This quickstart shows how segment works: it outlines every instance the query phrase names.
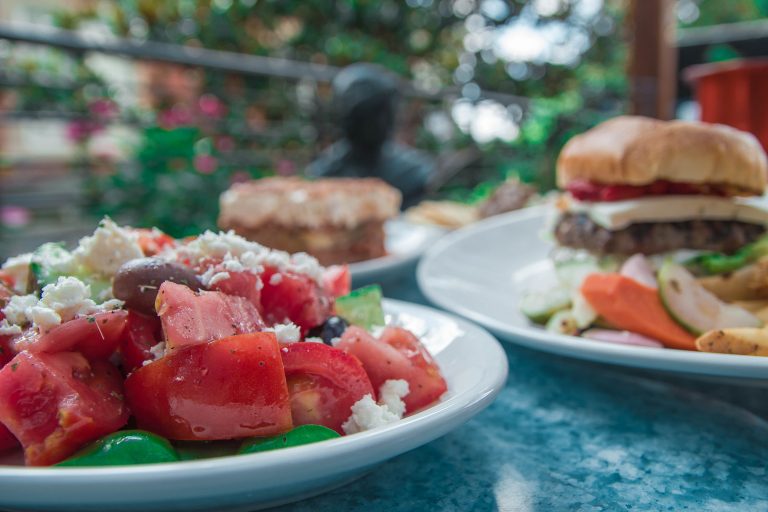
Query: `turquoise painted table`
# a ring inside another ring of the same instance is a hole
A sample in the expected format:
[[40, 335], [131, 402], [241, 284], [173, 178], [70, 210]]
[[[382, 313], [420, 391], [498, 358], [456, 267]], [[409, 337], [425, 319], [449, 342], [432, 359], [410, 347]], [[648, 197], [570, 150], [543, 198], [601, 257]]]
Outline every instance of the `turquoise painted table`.
[[[493, 405], [459, 429], [434, 442], [387, 462], [356, 482], [321, 496], [276, 509], [282, 511], [330, 512], [359, 510], [368, 512], [433, 511], [587, 511], [610, 510], [641, 511], [768, 511], [768, 389], [743, 388], [600, 365], [562, 358], [505, 344], [511, 370], [507, 385]], [[412, 280], [385, 286], [388, 297], [426, 303]]]

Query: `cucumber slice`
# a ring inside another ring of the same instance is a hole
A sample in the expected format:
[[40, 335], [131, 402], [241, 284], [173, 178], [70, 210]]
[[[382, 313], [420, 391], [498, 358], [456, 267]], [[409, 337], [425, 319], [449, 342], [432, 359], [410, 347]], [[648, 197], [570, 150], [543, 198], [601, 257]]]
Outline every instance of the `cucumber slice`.
[[662, 302], [669, 313], [677, 322], [692, 333], [698, 335], [711, 330], [735, 327], [759, 327], [763, 324], [759, 319], [744, 309], [721, 301], [697, 282], [694, 276], [682, 266], [671, 261], [667, 261], [662, 266], [658, 276], [659, 284], [659, 291]]
[[521, 300], [520, 304], [520, 308], [523, 314], [535, 323], [544, 324], [557, 312], [566, 309], [570, 306], [571, 302], [568, 291], [563, 288], [553, 288], [542, 291], [530, 291], [525, 294]]
[[559, 334], [577, 336], [580, 331], [578, 323], [571, 310], [563, 310], [557, 312], [550, 318], [545, 327], [547, 331]]
[[567, 291], [572, 292], [579, 290], [585, 278], [592, 273], [612, 272], [618, 270], [618, 263], [615, 259], [606, 257], [601, 259], [591, 256], [572, 259], [562, 260], [555, 260], [555, 271], [558, 281]]
[[351, 323], [369, 330], [375, 326], [383, 326], [385, 322], [384, 314], [382, 306], [382, 297], [383, 295], [381, 287], [377, 285], [369, 285], [364, 287], [354, 290], [349, 294], [336, 299], [335, 306], [336, 314]]

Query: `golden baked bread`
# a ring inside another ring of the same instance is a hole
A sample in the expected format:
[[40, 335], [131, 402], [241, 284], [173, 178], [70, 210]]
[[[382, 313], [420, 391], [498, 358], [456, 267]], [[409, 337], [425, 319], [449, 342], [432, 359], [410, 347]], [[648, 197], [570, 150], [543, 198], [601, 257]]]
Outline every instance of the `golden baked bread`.
[[557, 183], [562, 189], [572, 180], [585, 180], [601, 184], [647, 185], [659, 180], [697, 184], [715, 184], [723, 186], [729, 195], [762, 195], [766, 186], [768, 164], [764, 150], [753, 135], [724, 125], [682, 121], [664, 121], [638, 116], [621, 116], [605, 122], [571, 139], [561, 151], [557, 164]]
[[232, 229], [241, 236], [269, 247], [293, 253], [306, 252], [314, 256], [324, 265], [347, 263], [385, 256], [385, 243], [384, 222], [398, 215], [401, 199], [400, 192], [379, 179], [328, 178], [309, 181], [298, 178], [272, 177], [234, 185], [220, 196], [219, 228], [226, 230]]

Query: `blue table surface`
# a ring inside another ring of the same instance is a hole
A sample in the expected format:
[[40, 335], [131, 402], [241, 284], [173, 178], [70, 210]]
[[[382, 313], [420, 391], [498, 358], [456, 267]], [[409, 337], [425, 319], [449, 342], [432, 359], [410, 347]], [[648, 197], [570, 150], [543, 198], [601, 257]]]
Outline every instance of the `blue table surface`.
[[[768, 511], [768, 389], [748, 388], [572, 360], [503, 343], [511, 366], [507, 384], [494, 403], [463, 426], [433, 442], [395, 458], [355, 482], [324, 495], [274, 509], [281, 511], [333, 512], [357, 510], [394, 512], [423, 510], [468, 511], [582, 511], [615, 510]], [[385, 296], [426, 304], [412, 277], [385, 286]]]

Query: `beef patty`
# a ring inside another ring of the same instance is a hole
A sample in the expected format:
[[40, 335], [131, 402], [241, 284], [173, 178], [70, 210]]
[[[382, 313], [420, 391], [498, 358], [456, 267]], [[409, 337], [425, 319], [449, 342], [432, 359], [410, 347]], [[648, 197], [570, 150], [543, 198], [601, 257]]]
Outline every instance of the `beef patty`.
[[766, 231], [764, 226], [737, 221], [697, 220], [677, 222], [654, 222], [633, 224], [621, 230], [611, 231], [595, 223], [584, 213], [567, 213], [560, 218], [554, 230], [555, 237], [562, 246], [585, 249], [595, 254], [615, 254], [628, 255], [639, 253], [650, 255], [682, 249], [703, 250], [731, 253], [759, 238]]

